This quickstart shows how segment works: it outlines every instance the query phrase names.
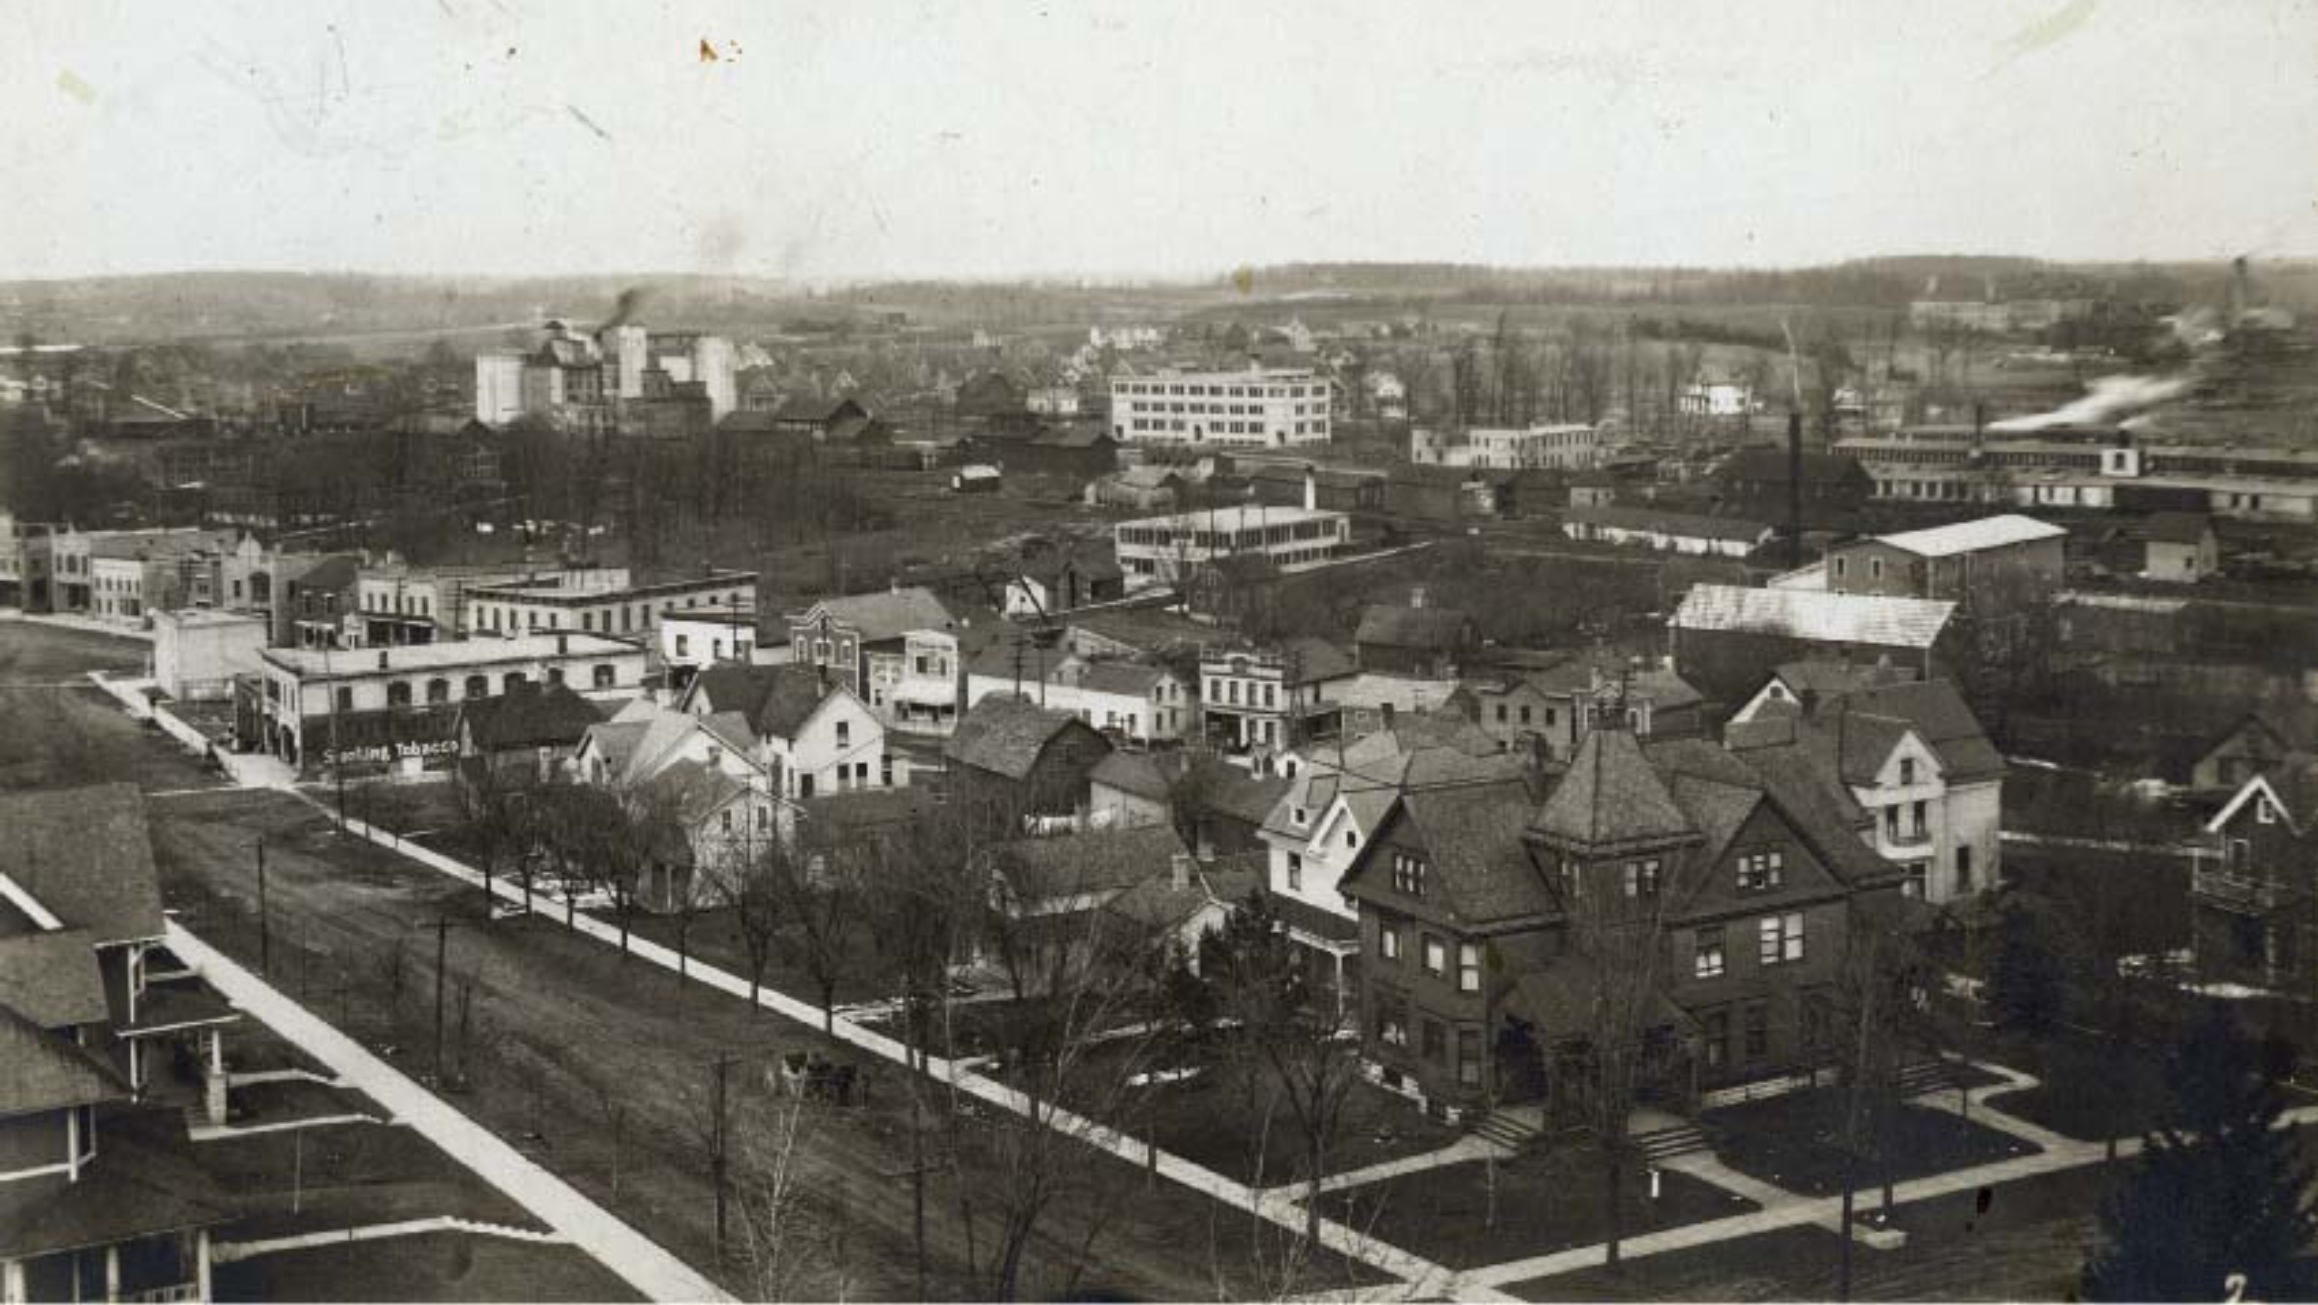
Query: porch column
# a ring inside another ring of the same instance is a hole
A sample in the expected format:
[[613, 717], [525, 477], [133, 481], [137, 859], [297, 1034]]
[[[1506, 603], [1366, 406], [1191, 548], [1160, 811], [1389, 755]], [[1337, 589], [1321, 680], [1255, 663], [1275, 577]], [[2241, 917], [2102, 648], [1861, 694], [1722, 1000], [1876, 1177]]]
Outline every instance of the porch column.
[[105, 1292], [104, 1299], [108, 1302], [118, 1301], [120, 1294], [120, 1275], [119, 1248], [118, 1243], [107, 1245], [104, 1250]]
[[1335, 975], [1335, 1011], [1337, 1023], [1342, 1024], [1346, 999], [1345, 982], [1345, 955], [1343, 951], [1337, 950], [1332, 953], [1334, 961]]
[[19, 1305], [27, 1299], [23, 1261], [15, 1259], [0, 1261], [0, 1301], [8, 1305]]
[[227, 1122], [229, 1081], [222, 1062], [222, 1033], [218, 1028], [213, 1027], [205, 1031], [208, 1053], [208, 1072], [204, 1075], [203, 1092], [205, 1112], [211, 1124], [221, 1126]]
[[195, 1230], [197, 1300], [208, 1303], [212, 1298], [212, 1269], [210, 1232], [206, 1227]]

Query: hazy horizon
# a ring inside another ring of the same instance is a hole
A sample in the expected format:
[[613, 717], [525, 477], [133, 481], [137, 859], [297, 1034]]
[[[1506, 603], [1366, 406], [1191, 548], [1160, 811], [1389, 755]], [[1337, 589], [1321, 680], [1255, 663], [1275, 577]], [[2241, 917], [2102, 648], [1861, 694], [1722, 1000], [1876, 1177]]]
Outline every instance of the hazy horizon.
[[1810, 268], [1874, 258], [1960, 256], [2106, 264], [2318, 255], [2318, 0], [2227, 5], [2040, 0], [2036, 4], [1653, 6], [1644, 13], [1572, 3], [1467, 8], [1454, 23], [1420, 8], [1377, 2], [1040, 9], [1015, 5], [548, 6], [519, 0], [445, 0], [407, 8], [231, 2], [168, 12], [109, 1], [25, 6], [0, 57], [0, 172], [13, 181], [0, 221], [0, 280], [221, 271], [496, 278], [735, 275], [830, 286], [909, 280], [1202, 284], [1247, 265], [1446, 262], [1514, 270]]

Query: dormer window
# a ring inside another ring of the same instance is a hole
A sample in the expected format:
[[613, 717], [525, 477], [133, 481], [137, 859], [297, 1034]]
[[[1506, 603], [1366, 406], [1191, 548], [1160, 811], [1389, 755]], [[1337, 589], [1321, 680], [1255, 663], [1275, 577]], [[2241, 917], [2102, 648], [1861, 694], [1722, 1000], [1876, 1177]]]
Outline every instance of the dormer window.
[[1776, 849], [1743, 854], [1737, 859], [1737, 887], [1744, 891], [1760, 891], [1779, 886], [1783, 880], [1783, 853]]
[[1300, 806], [1291, 808], [1291, 823], [1298, 827], [1305, 827], [1308, 823], [1308, 810]]

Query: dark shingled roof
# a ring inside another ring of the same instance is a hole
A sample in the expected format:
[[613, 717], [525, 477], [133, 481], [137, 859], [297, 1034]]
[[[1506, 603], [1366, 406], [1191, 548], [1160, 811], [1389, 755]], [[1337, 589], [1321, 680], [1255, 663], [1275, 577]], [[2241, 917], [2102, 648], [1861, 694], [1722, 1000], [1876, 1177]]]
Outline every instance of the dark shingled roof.
[[1101, 759], [1090, 771], [1090, 781], [1127, 794], [1155, 801], [1165, 801], [1170, 790], [1169, 781], [1148, 753], [1114, 751]]
[[[1554, 897], [1532, 863], [1523, 842], [1530, 797], [1525, 783], [1511, 782], [1415, 790], [1401, 795], [1398, 819], [1408, 821], [1428, 855], [1430, 871], [1439, 876], [1443, 893], [1458, 922], [1475, 925], [1549, 914], [1556, 909]], [[1371, 848], [1383, 845], [1381, 840], [1372, 840]]]
[[5, 875], [66, 926], [88, 930], [98, 946], [160, 937], [164, 930], [161, 903], [141, 795], [133, 785], [120, 783], [86, 788], [0, 795], [0, 875]]
[[236, 1217], [234, 1203], [194, 1158], [182, 1113], [171, 1108], [106, 1113], [99, 1121], [100, 1147], [75, 1182], [60, 1175], [0, 1184], [0, 1257], [19, 1258], [101, 1246], [135, 1238], [227, 1223]]
[[991, 866], [1019, 901], [1115, 892], [1171, 870], [1174, 855], [1189, 853], [1171, 822], [1006, 842], [990, 848]]
[[1626, 846], [1686, 839], [1697, 832], [1644, 754], [1637, 739], [1625, 730], [1604, 728], [1587, 733], [1562, 780], [1538, 812], [1534, 828], [1551, 842], [1607, 851]]
[[1349, 676], [1357, 672], [1357, 664], [1353, 657], [1334, 644], [1316, 637], [1302, 636], [1286, 640], [1282, 647], [1282, 655], [1297, 658], [1300, 676], [1296, 683], [1306, 684]]
[[1364, 608], [1355, 636], [1356, 644], [1454, 651], [1465, 643], [1471, 626], [1470, 617], [1460, 609], [1372, 604]]
[[2211, 528], [2210, 518], [2200, 513], [2172, 511], [2163, 511], [2152, 514], [2143, 525], [2143, 532], [2147, 541], [2186, 545], [2200, 545]]
[[825, 682], [816, 668], [797, 665], [762, 666], [721, 663], [703, 670], [687, 693], [688, 702], [701, 698], [716, 712], [739, 712], [759, 735], [790, 740], [834, 688]]
[[0, 1000], [44, 1030], [104, 1022], [110, 1014], [91, 933], [80, 928], [0, 937]]
[[506, 694], [464, 701], [459, 708], [463, 726], [479, 749], [486, 751], [554, 746], [575, 747], [588, 729], [605, 718], [597, 706], [565, 685], [523, 685]]
[[1031, 773], [1044, 749], [1061, 733], [1073, 727], [1092, 730], [1071, 713], [1044, 710], [1027, 701], [1004, 695], [992, 695], [975, 704], [958, 722], [943, 751], [945, 760], [1019, 781]]
[[791, 623], [802, 623], [815, 609], [824, 612], [835, 626], [851, 626], [865, 643], [875, 643], [899, 638], [911, 630], [952, 630], [957, 623], [953, 615], [931, 590], [914, 587], [822, 599], [806, 612], [790, 616]]
[[1898, 719], [1914, 729], [1938, 754], [1950, 781], [1983, 779], [2003, 774], [2006, 762], [1987, 736], [1954, 683], [1945, 679], [1883, 685], [1845, 695], [1841, 701], [1853, 711]]
[[[107, 1064], [70, 1040], [42, 1027], [37, 1020], [6, 1005], [0, 1005], [0, 1118], [128, 1098], [131, 1090]], [[7, 1220], [0, 1216], [0, 1249], [5, 1249]], [[0, 1183], [0, 1197], [16, 1185]]]

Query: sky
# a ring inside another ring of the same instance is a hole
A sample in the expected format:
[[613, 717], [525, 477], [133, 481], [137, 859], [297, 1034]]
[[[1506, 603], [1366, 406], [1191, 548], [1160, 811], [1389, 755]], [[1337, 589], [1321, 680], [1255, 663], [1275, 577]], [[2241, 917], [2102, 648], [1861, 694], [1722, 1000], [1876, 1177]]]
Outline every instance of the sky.
[[401, 0], [397, 3], [11, 0], [0, 33], [0, 279], [220, 268], [513, 276], [586, 272], [711, 272], [804, 278], [1201, 276], [1285, 261], [1414, 260], [1519, 265], [1800, 265], [1882, 254], [1972, 252], [2093, 260], [2318, 255], [2318, 0], [1752, 0], [1748, 3], [1167, 0], [1142, 3], [850, 0], [681, 5], [640, 0]]

